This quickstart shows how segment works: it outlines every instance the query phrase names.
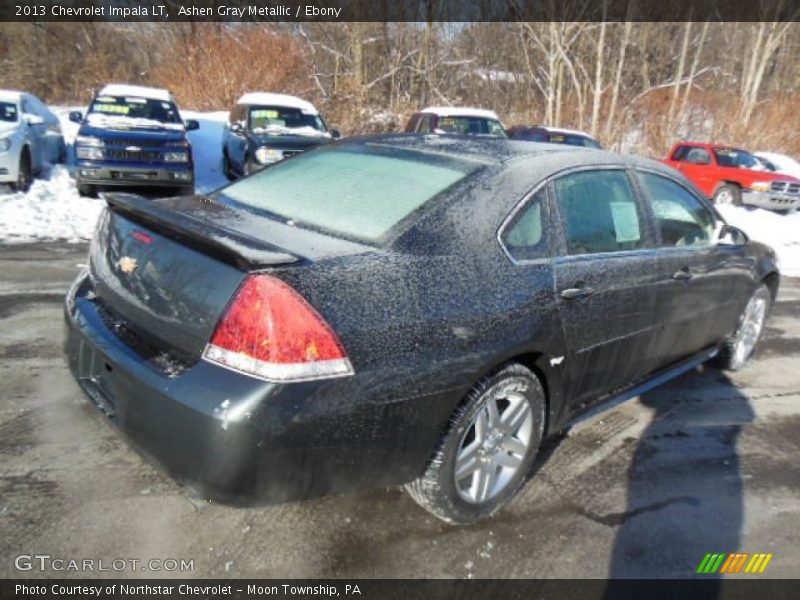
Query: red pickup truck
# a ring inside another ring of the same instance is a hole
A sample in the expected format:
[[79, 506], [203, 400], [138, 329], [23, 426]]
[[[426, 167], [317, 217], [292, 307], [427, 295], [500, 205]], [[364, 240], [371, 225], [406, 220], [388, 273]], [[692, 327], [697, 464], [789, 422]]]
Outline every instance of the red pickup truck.
[[675, 145], [664, 162], [680, 171], [717, 204], [751, 205], [769, 209], [790, 211], [800, 207], [800, 179], [769, 171], [758, 159], [748, 152], [734, 147], [704, 143], [682, 142]]

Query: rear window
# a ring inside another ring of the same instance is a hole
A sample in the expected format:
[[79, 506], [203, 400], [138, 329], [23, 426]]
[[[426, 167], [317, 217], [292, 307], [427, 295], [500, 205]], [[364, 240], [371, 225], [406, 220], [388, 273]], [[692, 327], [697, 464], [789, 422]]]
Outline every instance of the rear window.
[[442, 133], [468, 135], [490, 135], [506, 138], [507, 134], [499, 121], [480, 117], [462, 116], [439, 116], [437, 123], [435, 133]]
[[363, 147], [320, 150], [286, 160], [229, 186], [219, 192], [220, 196], [253, 208], [265, 210], [295, 224], [367, 241], [377, 241], [394, 226], [434, 197], [480, 167], [479, 163], [432, 159], [430, 155], [382, 153]]

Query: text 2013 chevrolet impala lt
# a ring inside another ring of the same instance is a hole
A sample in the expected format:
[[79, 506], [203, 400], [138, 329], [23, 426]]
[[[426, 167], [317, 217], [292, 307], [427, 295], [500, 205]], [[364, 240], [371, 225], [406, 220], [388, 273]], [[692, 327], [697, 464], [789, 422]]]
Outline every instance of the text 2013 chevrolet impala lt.
[[133, 195], [110, 195], [92, 244], [89, 271], [78, 278], [66, 299], [67, 351], [73, 374], [92, 400], [140, 447], [178, 478], [219, 499], [280, 501], [355, 488], [405, 483], [415, 500], [446, 522], [467, 523], [495, 512], [517, 494], [544, 436], [562, 430], [573, 415], [597, 402], [634, 394], [715, 356], [723, 367], [738, 369], [750, 358], [779, 285], [774, 252], [725, 224], [701, 193], [676, 171], [651, 160], [574, 147], [451, 136], [393, 135], [329, 144], [268, 168], [211, 194], [149, 201]]

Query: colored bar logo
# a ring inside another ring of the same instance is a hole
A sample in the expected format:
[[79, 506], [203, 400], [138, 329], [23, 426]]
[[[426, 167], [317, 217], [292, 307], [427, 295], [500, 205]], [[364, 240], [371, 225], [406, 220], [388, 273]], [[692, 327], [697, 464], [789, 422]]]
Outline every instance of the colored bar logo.
[[748, 553], [707, 553], [697, 568], [696, 573], [701, 574], [738, 574], [742, 572], [749, 574], [759, 574], [763, 573], [773, 556], [771, 553], [755, 553], [751, 555]]

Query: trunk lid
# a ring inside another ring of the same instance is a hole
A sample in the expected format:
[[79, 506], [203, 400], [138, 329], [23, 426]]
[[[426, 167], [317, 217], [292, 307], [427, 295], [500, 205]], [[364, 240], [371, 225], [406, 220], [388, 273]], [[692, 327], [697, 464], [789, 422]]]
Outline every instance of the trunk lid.
[[[364, 250], [363, 246], [302, 230], [212, 199], [199, 196], [152, 200], [131, 194], [107, 194], [108, 208], [101, 218], [90, 249], [90, 268], [97, 303], [108, 313], [114, 323], [155, 349], [188, 361], [198, 359], [233, 295], [249, 271], [304, 263]], [[280, 240], [280, 245], [266, 239]]]

